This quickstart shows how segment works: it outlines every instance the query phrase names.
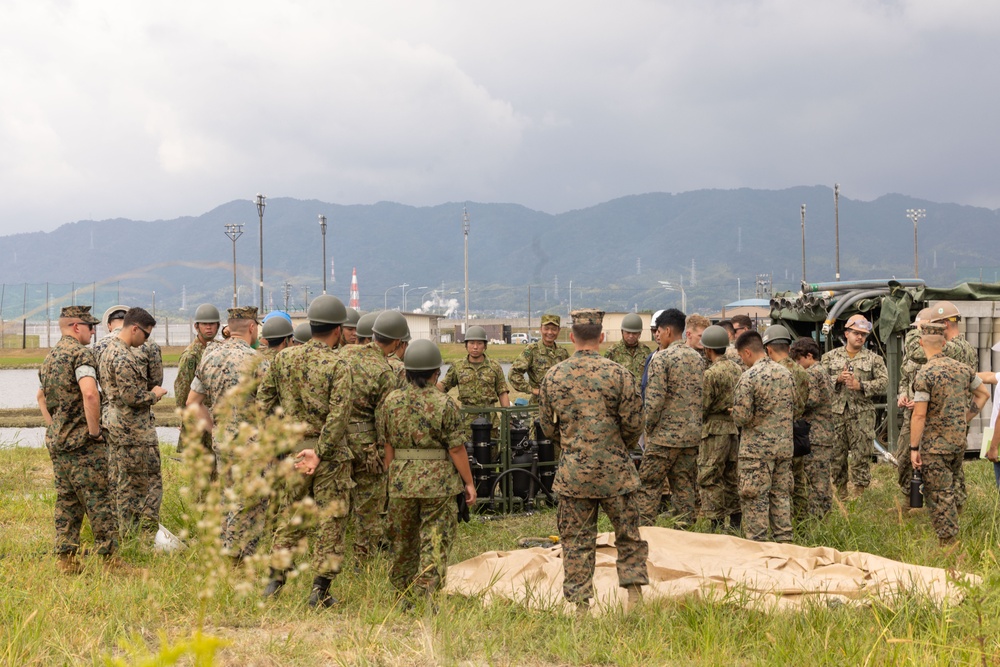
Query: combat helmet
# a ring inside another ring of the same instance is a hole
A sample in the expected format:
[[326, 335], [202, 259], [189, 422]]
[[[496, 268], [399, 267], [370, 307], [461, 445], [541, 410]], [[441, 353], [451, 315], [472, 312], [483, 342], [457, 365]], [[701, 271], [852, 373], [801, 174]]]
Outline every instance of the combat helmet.
[[932, 310], [929, 306], [919, 311], [915, 317], [911, 327], [915, 327], [919, 328], [920, 324], [931, 321], [931, 316]]
[[711, 325], [704, 330], [701, 337], [701, 341], [704, 347], [713, 350], [723, 350], [727, 348], [729, 344], [729, 337], [727, 332], [722, 326], [716, 325]]
[[951, 301], [937, 301], [930, 309], [930, 322], [942, 322], [953, 319], [957, 321], [961, 319], [961, 314], [957, 307]]
[[281, 339], [294, 335], [294, 329], [290, 321], [280, 316], [268, 318], [263, 324], [261, 331], [261, 337], [267, 340]]
[[412, 342], [408, 347], [404, 355], [404, 369], [412, 371], [421, 371], [438, 370], [441, 366], [443, 362], [442, 356], [440, 351], [436, 344], [429, 340], [421, 339]]
[[102, 322], [106, 325], [110, 325], [110, 318], [116, 313], [120, 312], [121, 316], [115, 319], [123, 319], [125, 314], [131, 307], [120, 304], [119, 305], [115, 305], [106, 310], [102, 318]]
[[635, 313], [629, 313], [622, 319], [621, 330], [630, 333], [641, 333], [643, 329], [642, 317]]
[[474, 341], [479, 341], [488, 342], [488, 337], [484, 328], [478, 325], [469, 327], [465, 337], [465, 342]]
[[[791, 336], [784, 326], [777, 324], [773, 324], [767, 328], [762, 336], [762, 341], [764, 345], [781, 342], [787, 343], [791, 343]], [[701, 341], [704, 343], [704, 333]]]
[[198, 306], [195, 312], [194, 319], [194, 324], [220, 324], [220, 312], [214, 305], [206, 303]]
[[346, 328], [356, 328], [361, 315], [357, 310], [351, 307], [347, 307], [346, 311], [347, 313], [347, 317], [343, 325]]
[[373, 312], [361, 316], [358, 321], [356, 329], [357, 336], [360, 338], [372, 338], [373, 334], [372, 327], [379, 314]]
[[300, 344], [304, 344], [311, 340], [312, 337], [310, 325], [306, 322], [298, 325], [294, 328], [293, 335], [294, 340]]
[[400, 340], [405, 336], [408, 331], [408, 327], [405, 317], [400, 313], [396, 311], [382, 311], [376, 318], [372, 326], [373, 333], [378, 334], [383, 337], [392, 340]]
[[310, 323], [337, 325], [343, 324], [347, 318], [347, 312], [345, 306], [337, 297], [330, 295], [319, 295], [310, 304], [307, 313], [307, 317]]

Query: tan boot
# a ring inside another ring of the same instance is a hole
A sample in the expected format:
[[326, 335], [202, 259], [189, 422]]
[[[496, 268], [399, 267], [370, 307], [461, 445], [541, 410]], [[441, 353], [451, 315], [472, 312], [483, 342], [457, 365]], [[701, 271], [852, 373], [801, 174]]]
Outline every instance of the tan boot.
[[68, 575], [77, 575], [81, 573], [83, 569], [82, 563], [77, 558], [75, 554], [59, 554], [57, 560], [57, 566], [62, 573]]
[[643, 602], [642, 585], [630, 585], [625, 587], [627, 591], [628, 599], [628, 604], [627, 609], [630, 610]]

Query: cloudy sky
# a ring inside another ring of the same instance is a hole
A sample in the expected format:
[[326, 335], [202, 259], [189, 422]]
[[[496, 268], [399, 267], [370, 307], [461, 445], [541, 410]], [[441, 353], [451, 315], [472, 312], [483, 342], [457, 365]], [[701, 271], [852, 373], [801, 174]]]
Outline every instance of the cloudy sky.
[[713, 188], [778, 188], [840, 182], [845, 197], [865, 200], [893, 191], [939, 201], [1000, 207], [1000, 3], [987, 0], [686, 0], [397, 1], [263, 0], [151, 3], [128, 0], [4, 0], [0, 6], [0, 188], [0, 233], [52, 229], [67, 221], [116, 217], [152, 219], [201, 214], [221, 203], [257, 193], [360, 204], [388, 200], [421, 206], [453, 201], [513, 202], [554, 213], [628, 194]]

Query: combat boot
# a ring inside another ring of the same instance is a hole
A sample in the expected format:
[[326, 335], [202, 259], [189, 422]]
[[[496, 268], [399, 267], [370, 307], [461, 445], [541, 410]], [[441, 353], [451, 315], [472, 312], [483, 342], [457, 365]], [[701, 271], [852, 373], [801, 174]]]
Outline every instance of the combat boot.
[[287, 570], [281, 570], [273, 568], [270, 568], [268, 585], [264, 588], [263, 597], [266, 599], [276, 596], [281, 589], [285, 584]]
[[310, 595], [308, 599], [308, 606], [315, 608], [319, 607], [328, 608], [337, 604], [337, 600], [329, 594], [329, 589], [331, 582], [330, 578], [322, 576], [318, 576], [314, 578]]
[[57, 556], [57, 566], [62, 573], [68, 575], [79, 575], [83, 570], [83, 566], [74, 553], [64, 553]]
[[643, 597], [642, 589], [641, 585], [630, 585], [625, 587], [627, 591], [628, 599], [628, 605], [627, 609], [631, 610], [636, 606], [642, 603]]
[[733, 534], [738, 535], [741, 533], [742, 516], [742, 512], [737, 512], [730, 515], [729, 520], [729, 526], [730, 530]]

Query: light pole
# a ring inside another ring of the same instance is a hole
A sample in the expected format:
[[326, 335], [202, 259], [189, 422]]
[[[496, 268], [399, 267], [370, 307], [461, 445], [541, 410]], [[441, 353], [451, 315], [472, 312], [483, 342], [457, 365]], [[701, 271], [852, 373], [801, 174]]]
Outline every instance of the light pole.
[[840, 271], [839, 238], [839, 194], [840, 190], [839, 183], [835, 183], [834, 189], [835, 209], [835, 275], [836, 281], [840, 282]]
[[925, 209], [907, 209], [907, 216], [912, 220], [914, 228], [914, 266], [915, 278], [919, 278], [918, 263], [918, 239], [917, 232], [919, 219], [926, 217], [926, 213]]
[[802, 280], [803, 286], [806, 282], [806, 254], [805, 231], [805, 221], [806, 205], [802, 203], [800, 212], [801, 220], [802, 253]]
[[390, 290], [397, 288], [404, 288], [409, 285], [405, 283], [401, 285], [395, 285], [389, 288], [385, 291], [384, 298], [384, 310], [387, 310], [387, 295]]
[[230, 223], [225, 225], [225, 234], [232, 240], [233, 254], [233, 308], [238, 308], [238, 295], [236, 271], [236, 241], [243, 233], [243, 224], [238, 224]]
[[326, 235], [327, 225], [326, 216], [320, 214], [318, 217], [322, 235], [323, 259], [322, 269], [323, 285], [323, 294], [327, 294], [327, 283], [325, 271], [326, 263]]
[[682, 276], [678, 287], [667, 281], [658, 281], [661, 286], [667, 291], [680, 291], [681, 295], [681, 311], [685, 313], [687, 312], [686, 299], [686, 293], [683, 286], [683, 278]]
[[464, 245], [464, 264], [465, 294], [465, 320], [464, 325], [466, 330], [468, 329], [469, 315], [469, 297], [468, 258], [468, 239], [470, 226], [470, 222], [467, 209], [463, 206], [463, 223]]
[[266, 196], [257, 193], [255, 200], [259, 216], [260, 265], [259, 282], [259, 302], [261, 315], [265, 310], [264, 302], [264, 275], [263, 270], [264, 266], [263, 255], [263, 217], [266, 204]]
[[417, 287], [412, 287], [409, 289], [404, 289], [403, 296], [403, 311], [406, 312], [406, 295], [411, 291], [421, 289], [426, 289], [428, 286], [421, 286]]

